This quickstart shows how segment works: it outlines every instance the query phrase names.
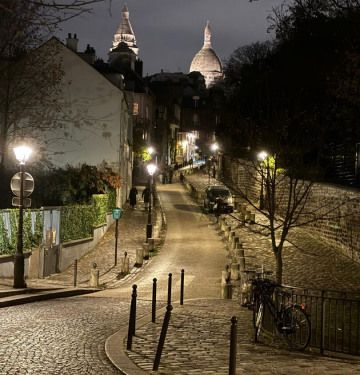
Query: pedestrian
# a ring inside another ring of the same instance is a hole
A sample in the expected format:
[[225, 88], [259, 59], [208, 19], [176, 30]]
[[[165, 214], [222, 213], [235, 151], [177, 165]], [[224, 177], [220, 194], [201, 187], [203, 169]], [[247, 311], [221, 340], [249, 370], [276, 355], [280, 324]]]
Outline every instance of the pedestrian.
[[213, 165], [212, 170], [212, 177], [215, 178], [216, 178], [216, 169], [215, 165]]
[[184, 175], [181, 171], [180, 174], [179, 179], [181, 183], [184, 183]]
[[137, 187], [132, 187], [130, 190], [129, 194], [129, 198], [130, 206], [134, 209], [136, 205], [137, 201], [137, 196], [138, 192], [136, 188]]
[[217, 196], [215, 204], [213, 208], [213, 212], [214, 212], [216, 219], [216, 221], [218, 224], [220, 215], [225, 213], [226, 209], [226, 204], [222, 198], [218, 197]]
[[190, 169], [194, 168], [193, 167], [193, 158], [190, 158], [189, 163]]
[[150, 188], [147, 186], [146, 186], [142, 193], [142, 195], [144, 202], [144, 206], [145, 210], [147, 210], [149, 206], [150, 198]]
[[170, 184], [172, 183], [173, 175], [173, 169], [170, 167], [168, 171], [168, 180]]

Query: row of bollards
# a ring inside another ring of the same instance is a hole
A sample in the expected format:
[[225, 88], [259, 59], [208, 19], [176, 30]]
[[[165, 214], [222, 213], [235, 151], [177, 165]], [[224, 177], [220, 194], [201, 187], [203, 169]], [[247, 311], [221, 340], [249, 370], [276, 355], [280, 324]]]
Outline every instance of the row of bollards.
[[[90, 279], [89, 281], [90, 287], [97, 288], [99, 288], [99, 269], [97, 268], [97, 264], [93, 261], [92, 266], [90, 272]], [[78, 279], [78, 261], [79, 260], [75, 259], [73, 265], [73, 287], [77, 287]]]
[[[130, 311], [129, 322], [128, 335], [127, 346], [127, 350], [131, 350], [132, 346], [132, 338], [135, 334], [136, 307], [137, 291], [137, 285], [133, 285], [133, 290], [131, 298]], [[155, 278], [153, 279], [152, 298], [152, 305], [151, 320], [154, 324], [156, 321], [156, 316], [157, 294], [157, 279]], [[171, 305], [172, 280], [172, 273], [168, 273], [168, 285], [167, 306]], [[180, 304], [183, 305], [184, 301], [184, 271], [182, 268], [181, 272], [180, 295]]]
[[157, 371], [159, 367], [162, 353], [165, 341], [168, 328], [171, 316], [171, 312], [173, 308], [171, 304], [168, 304], [166, 308], [166, 312], [165, 314], [163, 323], [158, 344], [156, 353], [153, 366], [153, 371]]
[[234, 315], [231, 319], [231, 323], [230, 342], [229, 371], [229, 375], [236, 375], [236, 364], [237, 344], [237, 319]]
[[127, 346], [127, 350], [131, 350], [132, 348], [132, 339], [135, 334], [136, 328], [136, 310], [137, 290], [137, 285], [133, 285], [133, 289], [131, 298], [130, 311], [129, 321], [128, 332]]
[[[173, 308], [171, 304], [172, 274], [170, 272], [168, 278], [168, 291], [166, 312], [164, 318], [161, 331], [155, 356], [153, 366], [153, 371], [157, 371], [159, 367], [169, 325]], [[130, 309], [127, 344], [127, 350], [132, 350], [133, 336], [135, 336], [136, 326], [136, 314], [137, 292], [137, 285], [133, 285], [132, 290]], [[235, 375], [236, 373], [237, 336], [237, 319], [234, 315], [231, 319], [230, 346], [229, 367], [229, 375]], [[152, 309], [151, 320], [154, 324], [156, 321], [156, 307], [157, 285], [157, 279], [153, 278], [152, 299]], [[182, 268], [181, 272], [180, 295], [180, 305], [183, 305], [184, 301], [184, 271]]]

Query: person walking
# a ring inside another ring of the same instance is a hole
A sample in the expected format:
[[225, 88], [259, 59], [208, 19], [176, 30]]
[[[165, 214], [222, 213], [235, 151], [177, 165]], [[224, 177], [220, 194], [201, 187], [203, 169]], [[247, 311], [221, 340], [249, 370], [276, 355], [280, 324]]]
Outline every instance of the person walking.
[[137, 187], [132, 187], [130, 190], [129, 194], [129, 198], [130, 206], [134, 209], [136, 205], [137, 201], [137, 196], [138, 192], [136, 188]]
[[143, 196], [145, 210], [147, 210], [149, 206], [150, 196], [150, 188], [147, 186], [146, 186], [142, 193], [142, 198]]

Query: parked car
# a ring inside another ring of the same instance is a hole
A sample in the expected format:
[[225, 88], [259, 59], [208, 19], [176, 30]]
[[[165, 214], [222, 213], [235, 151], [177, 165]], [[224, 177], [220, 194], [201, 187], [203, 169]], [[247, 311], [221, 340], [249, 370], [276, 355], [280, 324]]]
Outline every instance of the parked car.
[[232, 195], [230, 191], [226, 186], [220, 185], [211, 185], [206, 188], [205, 192], [204, 203], [204, 210], [210, 212], [214, 212], [214, 208], [216, 208], [218, 202], [221, 202], [221, 213], [229, 213], [233, 212], [233, 199]]

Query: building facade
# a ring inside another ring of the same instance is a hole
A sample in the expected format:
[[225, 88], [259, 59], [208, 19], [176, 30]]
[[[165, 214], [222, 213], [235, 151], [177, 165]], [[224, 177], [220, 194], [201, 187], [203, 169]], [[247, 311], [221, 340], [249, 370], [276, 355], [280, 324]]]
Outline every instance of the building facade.
[[204, 30], [204, 42], [203, 46], [196, 54], [192, 60], [189, 72], [199, 71], [203, 75], [205, 79], [205, 83], [207, 88], [211, 87], [215, 82], [223, 78], [223, 71], [221, 62], [215, 51], [213, 50], [211, 40], [212, 34], [209, 21], [208, 20]]

